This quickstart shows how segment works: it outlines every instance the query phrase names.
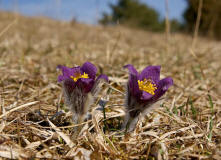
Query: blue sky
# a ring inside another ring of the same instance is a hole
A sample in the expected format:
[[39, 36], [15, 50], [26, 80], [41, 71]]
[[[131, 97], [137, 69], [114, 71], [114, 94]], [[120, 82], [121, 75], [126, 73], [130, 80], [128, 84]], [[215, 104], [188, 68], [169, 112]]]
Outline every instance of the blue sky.
[[[108, 5], [110, 3], [116, 4], [118, 0], [0, 0], [0, 10], [12, 11], [16, 11], [24, 15], [31, 16], [47, 16], [55, 19], [66, 20], [70, 20], [74, 17], [79, 21], [85, 23], [92, 24], [96, 24], [97, 21], [101, 16], [103, 12], [111, 12]], [[171, 19], [175, 18], [182, 21], [182, 15], [187, 5], [185, 0], [168, 0], [169, 4], [169, 15]], [[157, 10], [162, 18], [164, 17], [165, 13], [165, 0], [142, 0], [140, 1], [147, 4], [151, 7]]]

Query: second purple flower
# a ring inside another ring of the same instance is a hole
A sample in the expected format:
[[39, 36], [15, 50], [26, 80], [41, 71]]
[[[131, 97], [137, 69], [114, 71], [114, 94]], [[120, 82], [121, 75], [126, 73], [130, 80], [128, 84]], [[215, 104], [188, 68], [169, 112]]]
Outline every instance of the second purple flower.
[[161, 80], [160, 79], [160, 66], [149, 66], [144, 69], [141, 73], [138, 73], [136, 69], [130, 64], [127, 65], [123, 67], [129, 69], [129, 78], [127, 86], [126, 97], [125, 105], [126, 109], [126, 113], [124, 125], [123, 127], [129, 127], [129, 130], [133, 130], [140, 114], [148, 110], [152, 109], [154, 103], [158, 102], [160, 97], [164, 95], [170, 86], [174, 84], [172, 78], [168, 77]]

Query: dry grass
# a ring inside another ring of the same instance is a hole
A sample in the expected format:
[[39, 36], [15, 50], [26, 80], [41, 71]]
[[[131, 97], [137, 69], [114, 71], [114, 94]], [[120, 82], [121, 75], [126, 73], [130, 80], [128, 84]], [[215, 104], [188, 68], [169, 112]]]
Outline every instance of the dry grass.
[[[0, 142], [0, 158], [28, 159], [32, 158], [63, 159], [80, 157], [84, 159], [123, 159], [171, 159], [221, 159], [221, 71], [221, 43], [207, 39], [199, 38], [194, 51], [190, 48], [192, 40], [189, 36], [177, 34], [171, 35], [169, 44], [165, 44], [165, 35], [127, 29], [120, 27], [98, 27], [58, 22], [43, 18], [30, 18], [18, 16], [14, 24], [15, 15], [4, 13], [0, 13], [0, 32], [4, 30], [0, 37]], [[102, 112], [95, 108], [101, 108], [96, 101], [92, 110], [92, 119], [84, 123], [82, 133], [74, 140], [69, 139], [74, 126], [71, 122], [71, 115], [65, 108], [60, 86], [57, 82], [57, 76], [56, 65], [61, 64], [69, 66], [80, 65], [86, 61], [92, 61], [99, 69], [99, 73], [106, 73], [110, 78], [110, 86], [105, 84], [103, 92], [98, 98], [104, 98], [109, 101], [106, 106], [106, 120], [104, 120]], [[122, 106], [124, 102], [124, 86], [127, 79], [127, 71], [122, 69], [122, 66], [130, 63], [140, 70], [149, 65], [162, 65], [162, 77], [167, 76], [173, 77], [175, 84], [167, 93], [164, 103], [138, 123], [135, 132], [128, 134], [121, 133], [119, 129], [123, 119], [124, 113]], [[60, 114], [54, 115], [58, 110]]]

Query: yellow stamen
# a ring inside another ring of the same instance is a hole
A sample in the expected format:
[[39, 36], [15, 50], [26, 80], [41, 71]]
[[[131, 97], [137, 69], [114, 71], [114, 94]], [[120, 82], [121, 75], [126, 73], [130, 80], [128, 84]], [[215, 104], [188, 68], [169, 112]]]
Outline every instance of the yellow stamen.
[[81, 75], [80, 73], [76, 74], [74, 78], [74, 76], [70, 76], [70, 78], [74, 80], [75, 83], [79, 78], [89, 78], [88, 73], [87, 75], [84, 71], [84, 74]]
[[153, 82], [149, 79], [147, 79], [149, 80], [145, 79], [142, 81], [138, 80], [138, 83], [139, 89], [144, 91], [153, 95], [156, 94], [153, 92], [157, 89], [156, 84], [152, 83]]

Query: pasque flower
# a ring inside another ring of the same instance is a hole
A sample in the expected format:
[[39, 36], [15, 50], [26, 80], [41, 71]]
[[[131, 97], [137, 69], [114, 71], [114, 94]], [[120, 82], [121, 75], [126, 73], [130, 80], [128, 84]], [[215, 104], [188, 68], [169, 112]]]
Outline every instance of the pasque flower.
[[58, 82], [62, 83], [63, 90], [65, 98], [65, 102], [68, 107], [69, 107], [73, 114], [73, 118], [72, 118], [75, 123], [81, 123], [84, 119], [87, 112], [90, 106], [92, 105], [94, 97], [98, 92], [100, 87], [99, 86], [100, 80], [102, 79], [108, 81], [108, 77], [105, 75], [101, 75], [96, 78], [97, 69], [93, 64], [89, 62], [86, 62], [81, 66], [70, 68], [69, 68], [65, 66], [60, 66], [60, 64], [57, 68], [61, 70], [63, 74], [58, 76]]
[[123, 67], [129, 69], [129, 79], [127, 85], [126, 95], [125, 102], [126, 112], [125, 121], [123, 127], [127, 127], [127, 129], [132, 130], [135, 126], [137, 122], [138, 118], [140, 114], [145, 112], [151, 110], [154, 105], [165, 93], [172, 84], [173, 86], [173, 82], [172, 78], [168, 77], [161, 80], [160, 79], [160, 66], [149, 66], [144, 69], [141, 73], [138, 73], [136, 69], [130, 64], [127, 65]]

